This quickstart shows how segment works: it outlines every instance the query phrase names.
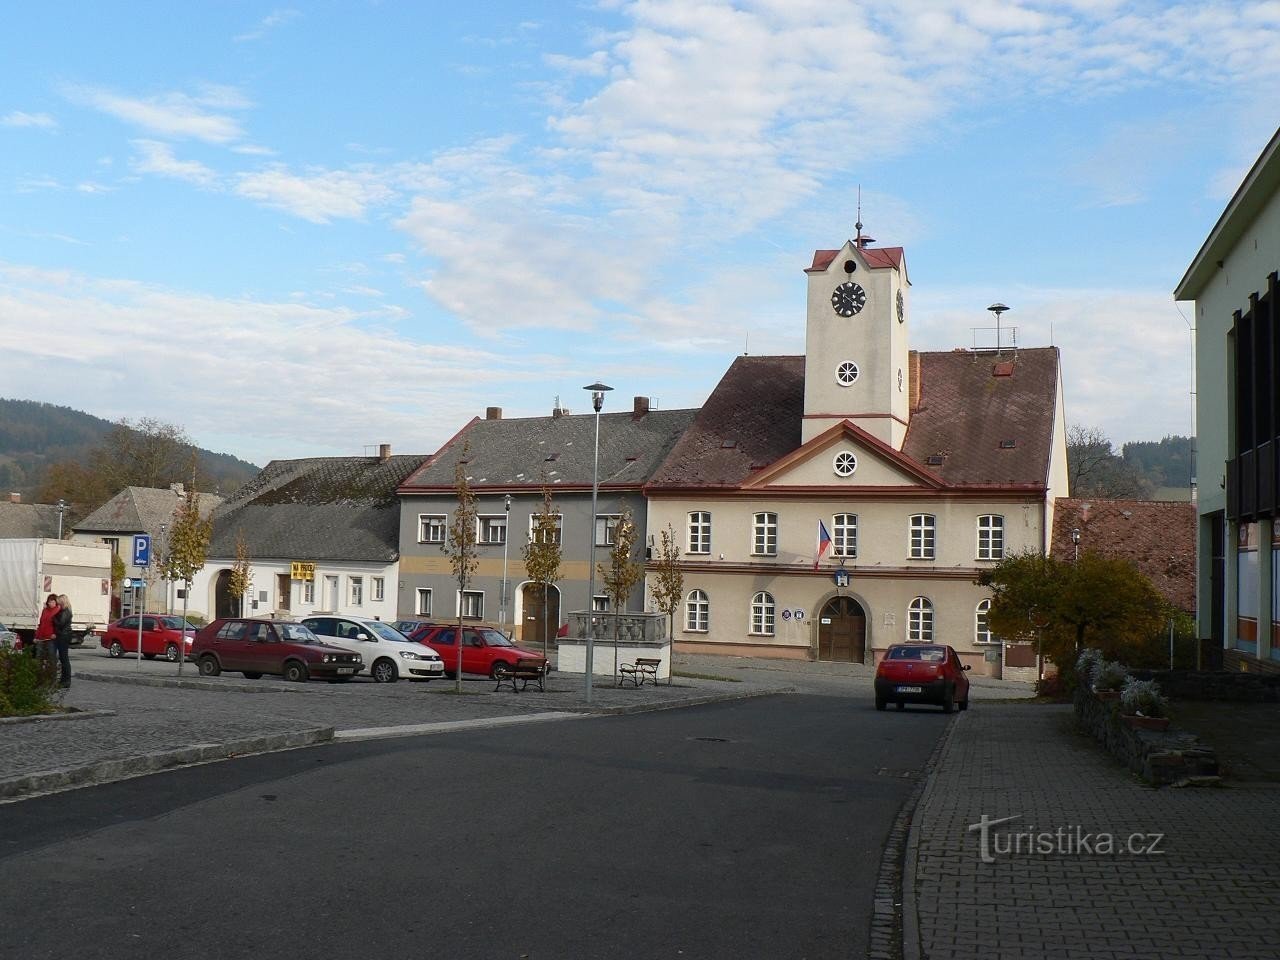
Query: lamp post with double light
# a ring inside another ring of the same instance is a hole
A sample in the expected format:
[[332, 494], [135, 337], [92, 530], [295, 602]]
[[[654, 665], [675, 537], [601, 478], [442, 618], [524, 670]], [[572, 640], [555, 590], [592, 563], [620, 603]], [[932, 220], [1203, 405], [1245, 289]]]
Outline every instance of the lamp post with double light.
[[505, 510], [503, 571], [501, 601], [501, 622], [503, 629], [507, 630], [508, 594], [508, 549], [510, 529], [510, 516], [512, 501], [511, 495], [507, 494], [504, 502]]
[[595, 573], [596, 519], [598, 491], [599, 432], [600, 416], [604, 400], [604, 393], [614, 389], [598, 381], [583, 388], [591, 392], [593, 409], [595, 414], [595, 437], [594, 442], [592, 494], [590, 520], [588, 525], [590, 541], [589, 552], [589, 583], [587, 613], [587, 634], [585, 648], [585, 699], [589, 704], [592, 699], [594, 636], [594, 591]]

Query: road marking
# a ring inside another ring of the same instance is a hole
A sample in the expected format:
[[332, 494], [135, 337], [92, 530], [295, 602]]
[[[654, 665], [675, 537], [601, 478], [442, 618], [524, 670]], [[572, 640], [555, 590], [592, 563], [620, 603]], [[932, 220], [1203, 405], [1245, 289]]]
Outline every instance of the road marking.
[[581, 718], [590, 715], [571, 712], [549, 712], [508, 717], [500, 717], [383, 727], [360, 728], [335, 731], [333, 741], [349, 741], [378, 739], [447, 733], [459, 730], [492, 728], [525, 723]]

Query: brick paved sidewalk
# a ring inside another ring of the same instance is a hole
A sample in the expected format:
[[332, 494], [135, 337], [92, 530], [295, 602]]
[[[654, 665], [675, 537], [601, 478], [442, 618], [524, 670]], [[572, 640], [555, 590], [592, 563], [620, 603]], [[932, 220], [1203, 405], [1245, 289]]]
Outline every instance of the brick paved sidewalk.
[[[1280, 953], [1280, 785], [1251, 783], [1199, 789], [1146, 788], [1092, 742], [1075, 733], [1070, 706], [983, 703], [958, 717], [914, 816], [907, 856], [904, 955], [909, 958], [1121, 958], [1224, 957], [1274, 960]], [[1131, 834], [1162, 834], [1161, 855], [1101, 854], [1099, 833], [1111, 833], [1126, 847]], [[981, 832], [967, 829], [984, 817], [1017, 817], [1005, 825], [988, 828], [991, 864], [981, 860]], [[1092, 837], [1093, 854], [1081, 852], [1077, 830]], [[1022, 852], [1004, 852], [1017, 842]]]

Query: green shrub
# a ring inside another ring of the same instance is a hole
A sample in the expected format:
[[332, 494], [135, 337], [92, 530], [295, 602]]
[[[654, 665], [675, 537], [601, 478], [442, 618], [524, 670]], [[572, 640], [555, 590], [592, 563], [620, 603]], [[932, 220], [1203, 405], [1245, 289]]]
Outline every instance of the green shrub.
[[1168, 701], [1164, 696], [1158, 684], [1153, 680], [1139, 680], [1131, 677], [1126, 681], [1121, 694], [1122, 713], [1155, 718], [1168, 717]]
[[1128, 667], [1116, 661], [1104, 660], [1098, 664], [1093, 673], [1093, 689], [1100, 692], [1119, 691], [1128, 677]]
[[20, 716], [50, 712], [55, 705], [54, 700], [58, 691], [58, 668], [54, 662], [33, 656], [26, 652], [0, 647], [0, 716]]

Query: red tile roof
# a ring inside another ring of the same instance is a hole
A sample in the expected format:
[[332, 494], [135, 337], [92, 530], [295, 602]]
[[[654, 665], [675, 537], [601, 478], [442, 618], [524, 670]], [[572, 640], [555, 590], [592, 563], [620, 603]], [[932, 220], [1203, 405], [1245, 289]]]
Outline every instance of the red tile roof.
[[1173, 605], [1189, 613], [1195, 611], [1195, 555], [1196, 509], [1193, 503], [1185, 502], [1062, 498], [1055, 501], [1054, 526], [1050, 553], [1060, 558], [1071, 558], [1073, 554], [1072, 529], [1080, 530], [1080, 551], [1092, 550], [1104, 556], [1129, 559]]
[[[872, 269], [888, 268], [892, 267], [901, 269], [904, 255], [903, 247], [887, 247], [883, 248], [865, 247], [859, 251]], [[841, 251], [839, 250], [815, 250], [811, 267], [807, 268], [805, 272], [814, 272], [826, 269]]]
[[[995, 378], [992, 373], [993, 355], [961, 351], [919, 354], [920, 395], [901, 453], [949, 485], [1031, 486], [1043, 488], [1047, 483], [1058, 383], [1058, 353], [1056, 347], [1019, 350], [1012, 376]], [[804, 391], [804, 357], [738, 357], [651, 480], [649, 487], [738, 487], [754, 473], [796, 450], [801, 444]], [[942, 464], [926, 464], [926, 457], [942, 456]], [[1000, 446], [1005, 439], [1014, 441], [1011, 449]]]

